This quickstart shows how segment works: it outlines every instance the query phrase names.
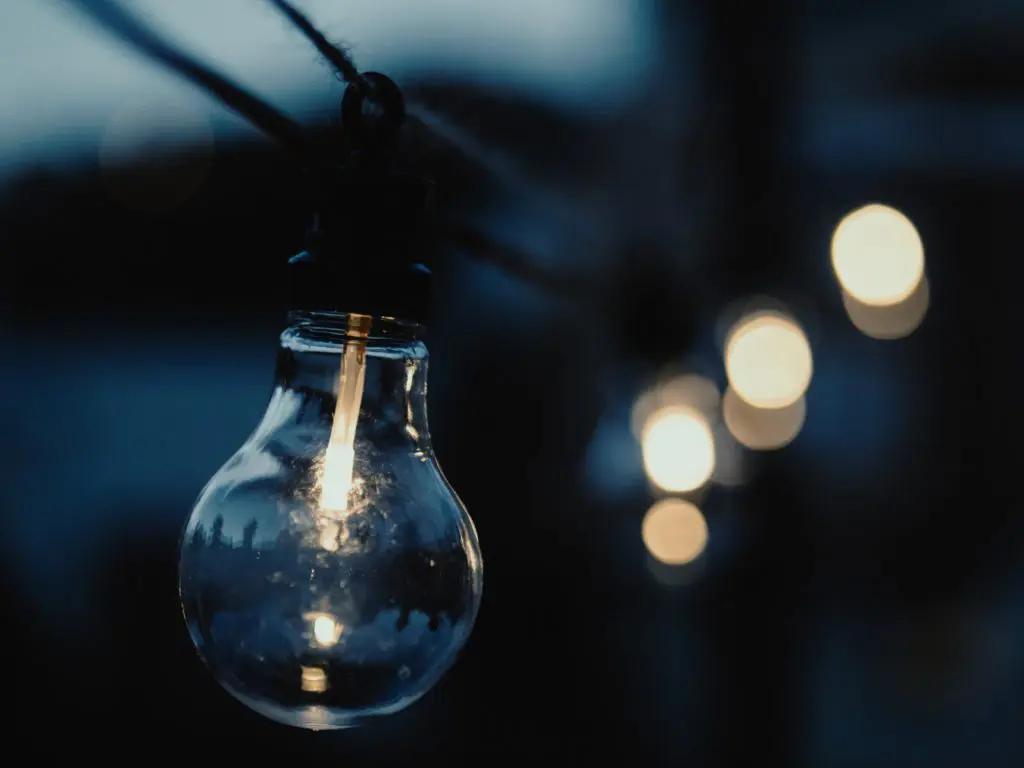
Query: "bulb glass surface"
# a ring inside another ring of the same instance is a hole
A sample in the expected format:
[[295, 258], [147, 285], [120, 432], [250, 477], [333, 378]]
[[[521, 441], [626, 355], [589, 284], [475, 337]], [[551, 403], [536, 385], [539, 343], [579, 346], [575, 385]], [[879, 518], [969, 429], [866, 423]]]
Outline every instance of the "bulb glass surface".
[[427, 351], [414, 326], [360, 316], [331, 313], [294, 314], [293, 325], [282, 334], [274, 392], [259, 427], [204, 488], [186, 526], [181, 551], [180, 588], [185, 617], [199, 654], [221, 684], [237, 699], [275, 721], [316, 730], [347, 727], [405, 708], [429, 690], [452, 664], [473, 628], [482, 590], [482, 561], [473, 523], [443, 475], [431, 447], [426, 417]]

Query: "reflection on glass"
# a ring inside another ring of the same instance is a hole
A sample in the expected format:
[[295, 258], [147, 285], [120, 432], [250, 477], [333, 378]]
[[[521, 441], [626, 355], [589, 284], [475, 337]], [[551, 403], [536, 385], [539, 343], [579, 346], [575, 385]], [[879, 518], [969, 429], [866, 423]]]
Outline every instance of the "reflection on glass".
[[717, 386], [711, 380], [696, 374], [683, 374], [659, 383], [642, 393], [635, 402], [631, 412], [631, 429], [638, 438], [642, 436], [643, 430], [653, 415], [664, 408], [679, 406], [692, 409], [710, 418], [718, 409], [720, 396]]
[[859, 331], [871, 338], [882, 340], [892, 340], [909, 336], [922, 324], [928, 311], [930, 303], [930, 289], [926, 276], [920, 282], [912, 294], [903, 301], [894, 305], [881, 307], [863, 304], [845, 291], [842, 296], [844, 307], [851, 321]]
[[787, 445], [796, 438], [803, 426], [806, 418], [806, 399], [802, 397], [785, 408], [771, 409], [756, 408], [743, 401], [732, 389], [728, 389], [723, 399], [723, 420], [730, 433], [737, 442], [750, 449], [763, 451], [779, 449]]
[[345, 727], [404, 708], [425, 693], [451, 665], [473, 627], [482, 589], [482, 562], [473, 524], [441, 472], [431, 448], [425, 406], [427, 353], [416, 328], [396, 322], [328, 313], [301, 313], [282, 336], [273, 395], [261, 425], [204, 489], [186, 526], [181, 555], [181, 596], [190, 631], [200, 654], [222, 685], [246, 705], [279, 722], [314, 729]]

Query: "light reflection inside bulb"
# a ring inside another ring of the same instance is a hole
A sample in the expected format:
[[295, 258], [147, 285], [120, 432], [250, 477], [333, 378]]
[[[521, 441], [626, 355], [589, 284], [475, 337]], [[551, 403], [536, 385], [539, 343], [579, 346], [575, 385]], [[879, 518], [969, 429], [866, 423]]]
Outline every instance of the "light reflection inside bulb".
[[729, 333], [725, 349], [726, 371], [732, 390], [747, 403], [757, 408], [784, 408], [794, 403], [803, 396], [811, 381], [813, 370], [812, 354], [806, 335], [793, 319], [777, 312], [761, 311], [742, 318]]
[[320, 533], [319, 543], [321, 548], [329, 552], [334, 552], [338, 550], [339, 546], [339, 538], [340, 530], [338, 524], [332, 521], [326, 521]]
[[343, 625], [335, 619], [332, 615], [326, 613], [319, 612], [306, 615], [307, 620], [311, 622], [313, 640], [321, 647], [329, 647], [335, 645], [339, 640], [342, 634], [343, 629]]
[[[208, 484], [189, 518], [181, 558], [181, 594], [190, 633], [203, 659], [229, 692], [249, 707], [279, 722], [312, 729], [352, 727], [410, 706], [444, 674], [468, 636], [478, 606], [482, 574], [476, 532], [433, 458], [425, 412], [426, 348], [415, 339], [355, 336], [347, 315], [333, 315], [308, 326], [297, 323], [283, 334], [276, 386], [267, 414], [253, 437]], [[412, 442], [405, 428], [414, 422], [421, 439]]]
[[328, 688], [326, 674], [323, 669], [312, 667], [302, 667], [302, 677], [301, 684], [302, 690], [311, 693], [324, 693]]

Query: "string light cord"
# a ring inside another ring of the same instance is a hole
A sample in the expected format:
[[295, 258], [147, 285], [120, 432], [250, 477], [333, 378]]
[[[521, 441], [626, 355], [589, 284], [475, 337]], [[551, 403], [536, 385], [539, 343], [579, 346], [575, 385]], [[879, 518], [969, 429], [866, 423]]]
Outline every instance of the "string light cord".
[[315, 161], [312, 147], [302, 127], [272, 106], [255, 97], [243, 88], [183, 51], [150, 28], [135, 14], [115, 0], [64, 0], [101, 28], [215, 97], [226, 106], [237, 113], [281, 146], [289, 150], [307, 165]]
[[[416, 104], [407, 111], [401, 94], [383, 74], [361, 72], [347, 52], [329, 41], [301, 11], [285, 0], [267, 0], [310, 42], [347, 85], [342, 105], [342, 128], [363, 144], [386, 140], [404, 125], [457, 151], [463, 159], [521, 195], [537, 191], [536, 186], [512, 172], [510, 164], [497, 161], [492, 154], [432, 112]], [[327, 161], [315, 149], [304, 127], [155, 31], [135, 13], [116, 0], [64, 0], [68, 4], [107, 33], [206, 92], [295, 156], [303, 167], [318, 175], [327, 170]], [[478, 228], [462, 224], [445, 226], [443, 236], [472, 259], [481, 261], [558, 298], [578, 299], [587, 290], [569, 274], [559, 274], [542, 265], [528, 253], [493, 238]]]

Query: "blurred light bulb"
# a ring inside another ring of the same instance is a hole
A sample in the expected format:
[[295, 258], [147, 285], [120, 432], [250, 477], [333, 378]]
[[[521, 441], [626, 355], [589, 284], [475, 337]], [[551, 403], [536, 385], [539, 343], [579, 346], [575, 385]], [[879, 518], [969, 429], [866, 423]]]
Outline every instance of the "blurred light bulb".
[[831, 242], [831, 253], [833, 268], [844, 291], [860, 303], [870, 306], [891, 306], [903, 302], [914, 292], [924, 275], [924, 251], [921, 239], [912, 222], [902, 213], [888, 206], [872, 203], [846, 215], [836, 228]]
[[657, 502], [647, 511], [642, 524], [642, 536], [644, 544], [651, 556], [661, 563], [677, 566], [686, 564], [695, 560], [703, 553], [708, 541], [708, 530], [706, 520], [698, 507], [689, 501], [678, 499], [664, 499]]
[[635, 402], [631, 412], [631, 427], [635, 436], [640, 437], [647, 422], [654, 413], [666, 407], [677, 406], [687, 407], [709, 416], [717, 411], [720, 399], [718, 388], [713, 381], [695, 374], [683, 374], [659, 383], [641, 394]]
[[704, 485], [713, 474], [715, 463], [715, 453], [713, 433], [706, 417], [695, 409], [683, 406], [670, 406], [657, 411], [649, 417], [644, 427], [641, 439], [641, 445], [645, 469], [653, 483], [663, 489], [672, 492], [684, 492], [694, 490]]
[[473, 524], [441, 472], [430, 443], [425, 404], [427, 349], [418, 337], [418, 326], [360, 315], [318, 312], [293, 314], [293, 325], [282, 334], [273, 396], [261, 423], [241, 448], [207, 484], [189, 518], [182, 543], [179, 586], [190, 633], [202, 658], [223, 686], [249, 707], [279, 722], [314, 729], [342, 728], [403, 709], [424, 694], [450, 667], [473, 627], [482, 589], [482, 561]]
[[813, 362], [809, 343], [805, 334], [795, 321], [779, 313], [763, 310], [742, 318], [729, 333], [725, 347], [725, 364], [730, 386], [744, 401], [758, 408], [785, 408], [801, 398], [810, 384], [813, 371]]
[[745, 402], [730, 388], [723, 398], [723, 420], [728, 430], [738, 443], [752, 450], [775, 450], [786, 446], [796, 438], [802, 428], [806, 418], [806, 401], [803, 397], [783, 408], [771, 409], [757, 408]]
[[98, 150], [98, 163], [104, 187], [113, 199], [129, 208], [153, 212], [164, 212], [177, 207], [193, 196], [207, 179], [214, 160], [214, 131], [207, 113], [190, 100], [176, 103], [172, 112], [151, 103], [133, 103], [116, 113], [103, 131]]
[[871, 306], [858, 301], [844, 290], [842, 296], [843, 305], [851, 321], [857, 329], [867, 336], [879, 340], [892, 340], [906, 337], [913, 333], [922, 324], [928, 311], [930, 303], [930, 289], [927, 276], [920, 281], [912, 294], [900, 303], [889, 306]]

